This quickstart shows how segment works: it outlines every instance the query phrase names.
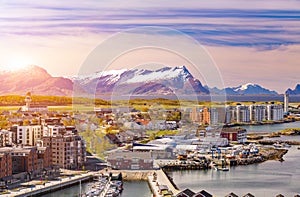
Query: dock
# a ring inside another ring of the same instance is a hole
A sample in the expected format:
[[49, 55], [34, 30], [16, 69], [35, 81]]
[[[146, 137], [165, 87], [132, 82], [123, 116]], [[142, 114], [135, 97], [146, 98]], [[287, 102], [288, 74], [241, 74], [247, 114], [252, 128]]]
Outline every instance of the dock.
[[174, 187], [174, 186], [169, 179], [165, 173], [161, 168], [160, 170], [156, 170], [152, 175], [148, 176], [148, 182], [154, 196], [159, 197], [163, 197], [164, 195], [164, 193], [170, 193], [170, 192], [174, 195], [176, 195], [181, 191]]
[[53, 191], [62, 189], [63, 188], [68, 187], [72, 185], [78, 184], [82, 181], [83, 182], [92, 179], [93, 175], [94, 177], [94, 172], [89, 172], [89, 173], [72, 176], [67, 177], [60, 180], [54, 181], [49, 182], [44, 185], [37, 185], [31, 188], [25, 188], [18, 191], [13, 191], [12, 189], [10, 194], [5, 194], [0, 196], [3, 197], [9, 197], [13, 196], [18, 197], [23, 197], [36, 196], [40, 195], [44, 193], [49, 193]]

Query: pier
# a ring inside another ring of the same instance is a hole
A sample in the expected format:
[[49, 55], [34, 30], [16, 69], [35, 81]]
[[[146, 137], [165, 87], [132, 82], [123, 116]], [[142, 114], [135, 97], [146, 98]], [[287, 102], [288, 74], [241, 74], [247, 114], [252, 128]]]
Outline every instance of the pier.
[[60, 180], [54, 181], [49, 182], [44, 185], [43, 184], [39, 185], [35, 185], [34, 187], [21, 189], [18, 191], [9, 190], [12, 192], [10, 194], [6, 194], [0, 196], [2, 197], [12, 197], [10, 196], [20, 197], [37, 196], [42, 194], [44, 193], [48, 193], [53, 191], [62, 189], [63, 188], [68, 187], [75, 184], [79, 184], [81, 182], [87, 181], [91, 179], [94, 175], [94, 172], [89, 172], [89, 173], [72, 176], [67, 177]]
[[159, 197], [163, 197], [165, 193], [170, 193], [174, 195], [176, 195], [181, 191], [174, 187], [174, 186], [167, 176], [164, 171], [160, 169], [161, 170], [156, 170], [152, 175], [148, 176], [148, 182], [154, 196]]

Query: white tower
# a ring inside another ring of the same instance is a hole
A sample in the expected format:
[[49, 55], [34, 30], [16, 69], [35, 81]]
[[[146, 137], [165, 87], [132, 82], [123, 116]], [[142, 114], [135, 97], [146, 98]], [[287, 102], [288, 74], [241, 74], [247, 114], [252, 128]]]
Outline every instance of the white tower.
[[289, 103], [289, 95], [290, 94], [286, 93], [284, 95], [284, 113], [288, 113], [289, 109], [288, 111]]
[[31, 94], [29, 91], [26, 95], [25, 100], [26, 105], [25, 108], [26, 106], [26, 110], [27, 112], [30, 108], [30, 104], [32, 100], [31, 98]]

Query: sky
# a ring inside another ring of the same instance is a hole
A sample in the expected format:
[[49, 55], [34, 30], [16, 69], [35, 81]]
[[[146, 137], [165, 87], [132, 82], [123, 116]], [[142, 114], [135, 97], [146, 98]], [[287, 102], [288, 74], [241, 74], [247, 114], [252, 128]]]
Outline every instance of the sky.
[[[186, 65], [193, 75], [211, 86], [221, 86], [209, 78], [210, 82], [206, 80], [205, 67], [214, 66], [217, 75], [221, 76], [225, 86], [235, 87], [247, 83], [257, 83], [269, 89], [282, 93], [288, 88], [294, 88], [299, 81], [300, 66], [299, 64], [300, 45], [300, 0], [270, 0], [266, 1], [256, 0], [238, 0], [184, 1], [172, 0], [150, 1], [130, 0], [126, 1], [114, 0], [80, 0], [70, 1], [54, 0], [34, 1], [0, 0], [0, 69], [15, 69], [30, 64], [38, 65], [46, 69], [52, 76], [70, 76], [77, 75], [82, 71], [94, 72], [98, 70], [133, 68], [153, 62], [170, 66], [177, 66]], [[88, 60], [96, 49], [98, 54], [94, 54], [101, 60], [95, 63], [95, 67], [87, 67]], [[198, 52], [200, 57], [209, 59], [206, 61], [193, 62], [189, 54], [196, 58]], [[102, 61], [101, 57], [112, 57], [104, 62], [111, 64], [101, 65]], [[192, 50], [195, 43], [203, 47], [198, 51]], [[138, 37], [142, 40], [137, 46], [133, 44]], [[124, 39], [119, 39], [123, 35], [129, 35]], [[111, 52], [114, 56], [106, 55]]]

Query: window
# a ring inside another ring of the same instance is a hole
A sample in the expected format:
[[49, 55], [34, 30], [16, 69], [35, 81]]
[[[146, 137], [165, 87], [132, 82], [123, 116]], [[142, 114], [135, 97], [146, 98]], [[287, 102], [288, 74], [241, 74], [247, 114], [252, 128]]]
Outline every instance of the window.
[[132, 158], [132, 163], [138, 163], [139, 162], [139, 158]]
[[131, 169], [134, 170], [138, 170], [139, 169], [139, 165], [131, 165]]

